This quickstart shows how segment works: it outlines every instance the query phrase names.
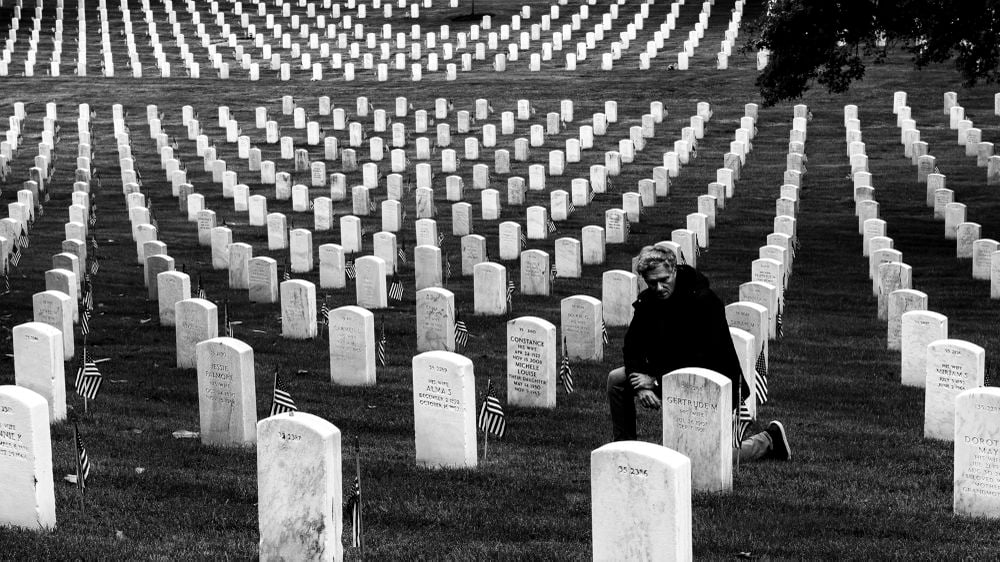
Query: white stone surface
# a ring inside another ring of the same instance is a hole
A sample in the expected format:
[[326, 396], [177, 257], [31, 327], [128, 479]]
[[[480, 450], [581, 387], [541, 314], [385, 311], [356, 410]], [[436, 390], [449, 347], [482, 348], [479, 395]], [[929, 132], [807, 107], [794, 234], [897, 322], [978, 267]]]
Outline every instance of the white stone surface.
[[50, 424], [66, 420], [66, 390], [64, 364], [64, 354], [62, 346], [62, 334], [60, 330], [41, 322], [30, 322], [14, 326], [12, 333], [13, 345], [15, 385], [34, 391], [47, 401]]
[[599, 562], [639, 561], [689, 561], [693, 559], [691, 488], [692, 465], [689, 459], [680, 453], [652, 443], [628, 441], [607, 444], [591, 452], [591, 496], [593, 560]]
[[477, 462], [476, 398], [473, 362], [466, 357], [446, 351], [430, 351], [414, 356], [412, 362], [415, 445], [417, 465], [435, 468], [476, 468]]
[[556, 369], [558, 350], [556, 343], [556, 329], [554, 325], [543, 319], [531, 316], [524, 316], [508, 321], [506, 330], [507, 348], [506, 360], [507, 376], [507, 402], [514, 406], [541, 408], [554, 408], [556, 404]]
[[663, 445], [687, 456], [691, 460], [692, 478], [691, 485], [693, 490], [699, 491], [720, 492], [732, 490], [733, 435], [732, 422], [733, 411], [731, 381], [717, 372], [700, 368], [677, 369], [661, 378], [663, 423]]
[[290, 412], [266, 418], [257, 424], [257, 463], [259, 554], [261, 560], [306, 560], [339, 561], [343, 559], [342, 474], [341, 433], [337, 426], [309, 413]]
[[253, 349], [243, 341], [227, 337], [219, 337], [200, 342], [196, 347], [199, 405], [200, 435], [202, 443], [208, 445], [250, 445], [256, 441], [256, 427], [257, 423], [254, 356]]
[[957, 396], [955, 409], [953, 509], [956, 515], [1000, 519], [1000, 389], [993, 387], [966, 390]]
[[982, 347], [963, 340], [949, 339], [933, 341], [928, 347], [927, 354], [924, 418], [924, 437], [951, 441], [954, 437], [956, 405], [955, 399], [963, 391], [984, 386], [985, 373], [985, 351]]
[[0, 473], [4, 482], [0, 489], [0, 526], [14, 526], [34, 531], [54, 529], [56, 525], [56, 519], [48, 406], [45, 398], [30, 389], [11, 385], [0, 386]]

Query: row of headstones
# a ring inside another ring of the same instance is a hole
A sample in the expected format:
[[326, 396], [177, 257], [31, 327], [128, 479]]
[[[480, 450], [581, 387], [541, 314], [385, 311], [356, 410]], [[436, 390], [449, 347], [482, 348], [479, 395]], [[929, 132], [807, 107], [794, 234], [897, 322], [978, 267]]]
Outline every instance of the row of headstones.
[[[967, 205], [955, 201], [954, 191], [946, 188], [946, 176], [938, 172], [935, 158], [927, 153], [926, 143], [919, 140], [919, 131], [910, 117], [910, 109], [906, 102], [906, 92], [895, 92], [892, 109], [897, 116], [897, 125], [901, 130], [901, 141], [904, 146], [904, 154], [912, 159], [918, 170], [918, 181], [926, 184], [926, 205], [933, 210], [935, 220], [944, 221], [944, 239], [956, 240], [956, 256], [960, 259], [972, 259], [972, 279], [991, 280], [991, 298], [1000, 300], [1000, 243], [990, 238], [982, 238], [982, 225], [966, 220]], [[953, 92], [945, 92], [944, 97], [944, 112], [950, 116], [950, 128], [958, 131], [958, 143], [965, 146], [967, 156], [977, 156], [977, 166], [988, 167], [988, 184], [1000, 183], [1000, 156], [993, 156], [993, 143], [981, 142], [981, 131], [971, 127], [971, 121], [964, 120], [964, 108], [957, 105], [957, 95]], [[877, 204], [867, 204], [877, 212]], [[995, 182], [989, 179], [993, 175], [997, 176]]]
[[[523, 32], [520, 43], [510, 45], [509, 54], [497, 54], [494, 68], [503, 71], [506, 64], [506, 59], [517, 60], [518, 47], [524, 50], [530, 49], [530, 40], [540, 40], [540, 31], [551, 28], [551, 20], [558, 18], [558, 6], [551, 6], [552, 15], [543, 16], [541, 24], [533, 25], [531, 33]], [[590, 17], [584, 4], [580, 14], [572, 15], [573, 24], [564, 24], [562, 32], [554, 32], [552, 43], [542, 43], [542, 54], [531, 53], [531, 70], [540, 70], [540, 60], [551, 60], [552, 50], [561, 50], [564, 38], [568, 39], [573, 28], [579, 29], [582, 15]], [[604, 29], [610, 29], [613, 20], [617, 18], [618, 5], [611, 5], [609, 13], [605, 14], [602, 23], [597, 25], [594, 32], [588, 33], [587, 42], [578, 44], [576, 53], [567, 54], [568, 66], [574, 70], [577, 57], [584, 59], [587, 51], [596, 48], [596, 40], [603, 40]], [[281, 38], [283, 48], [290, 48], [293, 58], [300, 58], [301, 69], [313, 69], [313, 79], [322, 79], [322, 63], [311, 63], [310, 53], [300, 53], [299, 45], [292, 43], [290, 34], [281, 32], [281, 26], [274, 24], [273, 15], [268, 15], [266, 21], [269, 28], [273, 29], [275, 38]], [[216, 16], [216, 24], [221, 27], [223, 36], [227, 36], [229, 46], [235, 48], [243, 67], [250, 71], [251, 79], [259, 79], [259, 64], [250, 62], [249, 54], [241, 53], [242, 48], [238, 43], [239, 38], [232, 31], [223, 14], [219, 12], [217, 3], [213, 3], [213, 12]], [[200, 14], [189, 1], [188, 8], [203, 46], [209, 50], [214, 68], [218, 68], [221, 77], [228, 78], [229, 64], [222, 62], [222, 55], [216, 52], [209, 36], [200, 20]], [[200, 77], [200, 64], [196, 63], [185, 42], [180, 23], [176, 21], [176, 14], [169, 3], [166, 7], [173, 27], [173, 34], [179, 46], [188, 75], [195, 78]], [[102, 62], [104, 76], [113, 76], [114, 72], [109, 30], [105, 4], [101, 1]], [[148, 5], [145, 5], [146, 19], [149, 28], [147, 33], [154, 48], [161, 77], [170, 77], [170, 63], [166, 60]], [[142, 64], [139, 60], [132, 27], [127, 6], [123, 6], [125, 25], [125, 34], [133, 77], [142, 77]], [[81, 6], [78, 14], [81, 36], [76, 73], [86, 75], [85, 12]], [[49, 66], [49, 74], [58, 75], [60, 66], [59, 55], [62, 45], [62, 7], [57, 7], [56, 43], [56, 54]], [[36, 16], [31, 49], [25, 62], [25, 75], [33, 75], [40, 22], [40, 16]], [[309, 32], [308, 25], [302, 24], [299, 28], [300, 36], [308, 36], [310, 49], [319, 49], [321, 57], [330, 57], [328, 44], [320, 45], [318, 34]], [[265, 42], [263, 34], [257, 34], [256, 26], [249, 24], [249, 14], [241, 13], [241, 25], [255, 40], [255, 45], [269, 52], [270, 45]], [[482, 60], [486, 58], [486, 47], [495, 50], [499, 47], [496, 33], [491, 33], [487, 44], [480, 43], [476, 45], [476, 58]], [[281, 63], [279, 55], [274, 54], [269, 57], [272, 69], [279, 70], [282, 79], [289, 79], [292, 66], [287, 63]], [[637, 23], [629, 24], [629, 31], [621, 33], [627, 48], [627, 37], [635, 34], [637, 28], [642, 28], [643, 11], [648, 15], [648, 4], [644, 3], [636, 17]], [[328, 37], [340, 39], [337, 46], [341, 49], [347, 49], [347, 33], [337, 33], [335, 23], [326, 28]], [[0, 75], [6, 75], [10, 49], [16, 40], [15, 27], [8, 44], [7, 56], [0, 58]], [[437, 71], [437, 53], [429, 53], [427, 66], [430, 71]], [[422, 72], [420, 63], [411, 65], [412, 78], [419, 81]], [[673, 25], [680, 2], [675, 2], [674, 9], [663, 26]], [[380, 64], [378, 70], [378, 79], [387, 80], [388, 65]], [[463, 58], [463, 70], [471, 70], [472, 54], [465, 54]], [[360, 45], [352, 43], [350, 53], [353, 59], [360, 56]], [[372, 54], [366, 54], [363, 63], [366, 69], [374, 67]], [[364, 34], [363, 27], [359, 22], [355, 27], [355, 38], [360, 39]], [[449, 59], [453, 52], [449, 43], [444, 43], [444, 59]], [[340, 53], [334, 53], [332, 64], [335, 69], [340, 67]], [[473, 26], [469, 33], [473, 40], [478, 39], [479, 26]], [[374, 49], [374, 34], [369, 33], [367, 39], [368, 49]], [[345, 73], [345, 78], [353, 79], [353, 63], [346, 63], [350, 66]], [[501, 26], [500, 37], [509, 36], [510, 26]], [[405, 60], [399, 61], [403, 52], [397, 55], [397, 69], [405, 69]], [[465, 33], [459, 33], [459, 49], [465, 48]], [[455, 75], [455, 65], [448, 65], [448, 77], [453, 79]], [[490, 16], [485, 16], [482, 25], [484, 29], [490, 29]], [[284, 17], [291, 17], [294, 28], [299, 16], [288, 13]], [[420, 53], [411, 49], [410, 58], [420, 59]], [[383, 58], [387, 58], [388, 44], [382, 44]], [[326, 22], [322, 15], [316, 19], [321, 28]], [[350, 28], [350, 16], [345, 16], [344, 27]], [[383, 28], [383, 37], [388, 26], [391, 37], [391, 27], [387, 23]], [[259, 12], [266, 12], [263, 4], [259, 4]], [[411, 7], [411, 17], [414, 10], [419, 11], [414, 3]], [[339, 12], [339, 5], [335, 5], [332, 12]], [[310, 11], [315, 12], [314, 6], [309, 4]], [[621, 44], [616, 42], [614, 46], [621, 48]], [[386, 4], [386, 10], [392, 9]], [[333, 13], [335, 19], [339, 14]]]
[[[991, 453], [980, 440], [983, 421], [975, 410], [996, 391], [992, 389], [981, 389], [985, 383], [985, 349], [970, 342], [948, 338], [948, 317], [928, 309], [928, 295], [911, 287], [912, 267], [902, 262], [902, 253], [893, 248], [893, 240], [885, 236], [887, 223], [883, 220], [873, 217], [864, 219], [861, 225], [865, 252], [869, 257], [869, 275], [873, 280], [873, 292], [878, 296], [878, 319], [888, 323], [887, 348], [901, 352], [901, 381], [903, 385], [925, 388], [924, 417], [924, 436], [930, 438], [955, 441], [954, 508], [957, 514], [1000, 517], [1000, 504], [992, 490], [1000, 481], [985, 461], [991, 456], [1000, 458], [995, 449]], [[856, 105], [845, 106], [845, 125], [848, 131], [849, 152], [852, 156], [852, 172], [857, 205], [875, 201], [870, 174], [853, 160], [853, 155], [864, 154]]]
[[[567, 204], [565, 192], [553, 193], [552, 199], [554, 204], [553, 211], [553, 215], [556, 220], [562, 220], [566, 214]], [[528, 238], [545, 238], [545, 230], [541, 227], [545, 223], [545, 219], [531, 220], [532, 211], [545, 210], [541, 208], [537, 209], [529, 209], [529, 219]], [[263, 225], [265, 221], [265, 214], [266, 212], [260, 203], [262, 198], [261, 196], [254, 196], [257, 197], [256, 201], [251, 201], [249, 206], [251, 214], [251, 223]], [[399, 219], [398, 208], [392, 214], [392, 202], [383, 202], [383, 211], [388, 204], [390, 207], [389, 212], [383, 218], [383, 223], [385, 227], [387, 217], [390, 219], [395, 216], [395, 220], [389, 220], [389, 230], [394, 230], [398, 229]], [[633, 222], [638, 220], [638, 214], [639, 204], [637, 200], [634, 205], [629, 205], [630, 195], [634, 197], [638, 194], [624, 194], [625, 208]], [[276, 227], [272, 229], [277, 234], [273, 237], [277, 242], [270, 245], [275, 248], [281, 248], [285, 247], [284, 236], [285, 238], [285, 229]], [[354, 205], [359, 215], [367, 215], [369, 210], [369, 205], [365, 204], [364, 197], [355, 197]], [[296, 198], [294, 195], [295, 188], [293, 188], [293, 199], [302, 199], [297, 203], [305, 211], [307, 203], [305, 186], [295, 186], [300, 188], [299, 193], [303, 196]], [[468, 217], [468, 209], [464, 208], [465, 205], [460, 204], [455, 206], [453, 210], [456, 217]], [[464, 220], [458, 220], [454, 223], [460, 227], [454, 232], [459, 235], [469, 230], [468, 227], [462, 227], [462, 225], [468, 225], [468, 218]], [[488, 213], [489, 210], [496, 207], [496, 205], [490, 206], [488, 202], [489, 198], [485, 196], [491, 193], [484, 193], [484, 198], [487, 202], [485, 210], [484, 218], [490, 218], [497, 213]], [[193, 206], [189, 206], [189, 218], [196, 221], [197, 213], [202, 210], [200, 206], [194, 205], [195, 209], [191, 210]], [[579, 199], [585, 200], [588, 199], [585, 188], [581, 193], [577, 194], [574, 189], [574, 200]], [[317, 225], [322, 224], [324, 229], [328, 227], [330, 221], [317, 216]], [[315, 206], [317, 215], [320, 215], [328, 205], [319, 204]], [[208, 227], [202, 229], [202, 234], [206, 244], [208, 239]], [[239, 196], [236, 201], [237, 209], [247, 207], [246, 202], [242, 205]], [[356, 195], [365, 190], [356, 187], [354, 190]], [[280, 216], [273, 216], [275, 225], [279, 222]], [[320, 203], [324, 203], [328, 200], [324, 198], [316, 200]], [[202, 221], [207, 226], [211, 226], [211, 221]], [[530, 228], [533, 223], [538, 225], [536, 229]], [[643, 194], [643, 199], [652, 195]], [[421, 206], [418, 206], [418, 215], [421, 215], [420, 210]], [[225, 251], [220, 251], [219, 254], [225, 256]], [[555, 196], [563, 195], [562, 200]], [[612, 222], [615, 219], [609, 219], [608, 222]], [[616, 224], [621, 224], [620, 218]], [[254, 213], [255, 207], [259, 212]], [[199, 201], [196, 197], [193, 201]], [[254, 217], [255, 213], [257, 217], [255, 221]], [[453, 199], [459, 197], [449, 197]], [[533, 231], [538, 231], [538, 235]], [[612, 239], [617, 239], [614, 235]], [[516, 253], [511, 257], [516, 257]], [[612, 227], [610, 230], [615, 231]], [[461, 211], [465, 211], [464, 215]]]
[[[208, 137], [199, 134], [200, 129], [195, 119], [188, 120], [189, 137], [198, 141], [198, 153], [205, 157], [205, 171], [213, 171], [213, 180], [222, 183], [224, 195], [233, 196], [244, 191], [242, 184], [238, 184], [235, 172], [226, 170], [226, 163], [215, 159], [215, 149], [208, 146]], [[260, 170], [263, 182], [275, 184], [278, 197], [285, 200], [290, 196], [291, 186], [290, 173], [276, 172], [272, 162], [260, 162], [260, 150], [250, 147], [249, 138], [242, 135], [239, 139], [240, 157], [247, 156], [250, 171]], [[168, 139], [161, 129], [159, 119], [153, 116], [150, 120], [151, 134], [156, 133], [157, 142], [161, 157], [161, 164], [176, 190], [187, 182], [187, 175], [174, 155]], [[296, 169], [310, 167], [312, 186], [326, 186], [326, 167], [324, 162], [317, 162], [308, 167], [308, 154], [303, 148], [297, 153]], [[651, 104], [650, 123], [645, 127], [630, 131], [630, 154], [634, 149], [635, 141], [644, 142], [645, 137], [651, 134], [653, 125], [657, 119], [662, 120], [663, 113], [662, 104], [655, 102]], [[621, 159], [616, 153], [610, 160], [611, 166], [592, 167], [591, 174], [598, 190], [606, 185], [606, 176], [619, 172]], [[336, 201], [346, 196], [346, 176], [336, 173], [330, 175], [331, 197]], [[363, 185], [370, 188], [377, 187], [380, 177], [377, 164], [366, 164], [363, 168]], [[416, 172], [418, 187], [430, 187], [433, 174], [429, 165], [418, 163]], [[474, 169], [474, 183], [477, 188], [488, 187], [490, 182], [489, 169], [484, 165], [476, 165]], [[531, 170], [529, 188], [540, 189], [544, 186], [545, 166], [534, 166]], [[355, 170], [356, 157], [347, 158], [355, 153], [345, 148], [341, 157], [346, 169]], [[396, 149], [393, 155], [394, 171], [398, 159], [400, 171], [406, 170], [406, 159], [404, 151]], [[402, 176], [396, 172], [387, 177], [388, 187], [402, 190]], [[509, 152], [498, 151], [499, 157], [506, 154], [506, 158], [500, 158], [501, 164], [500, 172], [509, 172]], [[666, 158], [669, 172], [676, 173], [677, 166], [676, 159]], [[337, 159], [336, 138], [332, 148], [326, 156]], [[589, 133], [588, 138], [592, 139], [592, 127], [582, 127], [581, 132]], [[558, 124], [559, 120], [557, 114], [553, 113], [550, 120]], [[429, 142], [425, 142], [425, 156], [429, 157]], [[564, 103], [562, 116], [566, 117], [568, 104]], [[607, 120], [617, 120], [616, 110], [613, 117], [609, 113]], [[452, 170], [457, 164], [457, 158], [452, 158], [451, 165]], [[607, 102], [612, 109], [616, 109], [614, 102]], [[572, 116], [571, 104], [567, 112]], [[515, 182], [519, 186], [523, 179], [519, 179]], [[150, 107], [151, 111], [155, 113], [155, 107]], [[330, 149], [328, 141], [325, 148]], [[184, 112], [193, 114], [193, 110]], [[560, 160], [566, 160], [564, 154]]]
[[[595, 125], [581, 127], [580, 139], [567, 139], [566, 151], [550, 151], [548, 174], [561, 175], [566, 163], [580, 161], [581, 151], [592, 148], [594, 137], [605, 134], [608, 122], [617, 122], [617, 104], [609, 100], [605, 113], [594, 114]], [[326, 162], [310, 162], [307, 149], [294, 150], [294, 137], [280, 135], [277, 121], [267, 121], [266, 108], [257, 108], [257, 124], [267, 130], [267, 142], [280, 142], [282, 146], [281, 158], [295, 160], [295, 171], [310, 171], [313, 186], [326, 186]], [[619, 141], [620, 151], [606, 155], [606, 167], [616, 176], [622, 163], [630, 163], [636, 150], [643, 150], [647, 140], [654, 137], [655, 123], [661, 122], [665, 114], [660, 102], [652, 102], [650, 114], [643, 116], [643, 125], [631, 127], [628, 138]], [[215, 148], [211, 146], [189, 106], [185, 106], [184, 115], [189, 139], [197, 142], [197, 154], [205, 159], [204, 170], [213, 172], [213, 180], [231, 188], [237, 183], [235, 172], [228, 172], [225, 163], [217, 160]], [[548, 113], [545, 126], [532, 125], [530, 138], [519, 138], [514, 141], [514, 160], [527, 162], [529, 147], [544, 146], [546, 135], [558, 134], [567, 118], [572, 119], [572, 102], [564, 100], [561, 113]], [[248, 160], [249, 171], [261, 171], [263, 182], [274, 183], [281, 181], [271, 162], [262, 162], [260, 150], [252, 147], [249, 136], [241, 135], [237, 121], [226, 117], [227, 142], [237, 142], [239, 158]], [[325, 160], [341, 160], [343, 171], [357, 170], [357, 156], [354, 148], [339, 150], [338, 138], [329, 136], [322, 140]], [[390, 152], [393, 173], [405, 172], [410, 165], [405, 152], [407, 131], [401, 122], [393, 125], [393, 148]], [[445, 122], [437, 126], [437, 146], [442, 149], [442, 171], [453, 172], [460, 166], [456, 151], [450, 149], [450, 126]], [[346, 128], [350, 129], [350, 147], [363, 146], [364, 131], [360, 122], [346, 123], [343, 108], [333, 109], [335, 129]], [[182, 182], [187, 180], [173, 156], [173, 148], [163, 141], [161, 164], [172, 181], [177, 174]], [[320, 123], [306, 120], [304, 108], [294, 108], [296, 123], [310, 130], [306, 142], [311, 145], [320, 145]], [[706, 103], [692, 118], [692, 132], [684, 134], [684, 141], [693, 142], [689, 137], [703, 135], [705, 114], [711, 115]], [[387, 149], [381, 136], [369, 138], [370, 159], [374, 162], [383, 160]], [[362, 167], [364, 184], [368, 188], [376, 187], [380, 179], [377, 165], [366, 164]], [[416, 159], [426, 160], [432, 157], [430, 138], [416, 138]], [[510, 154], [509, 150], [497, 150], [495, 156], [497, 172], [509, 174]], [[481, 143], [473, 136], [465, 140], [465, 158], [478, 160]], [[431, 166], [418, 164], [416, 170], [418, 187], [426, 187], [432, 177]], [[496, 125], [486, 124], [483, 128], [483, 147], [496, 147]], [[489, 186], [489, 168], [478, 164], [474, 169], [474, 184]], [[545, 166], [532, 166], [530, 184], [543, 183], [546, 172]], [[514, 132], [514, 112], [504, 112], [502, 129], [505, 134]], [[151, 137], [158, 139], [163, 134], [161, 121], [154, 117], [149, 120]], [[385, 110], [376, 110], [375, 130], [386, 129], [387, 118]], [[469, 131], [470, 113], [460, 111], [458, 116], [461, 130]], [[426, 130], [427, 112], [417, 111], [418, 130]], [[676, 174], [678, 165], [675, 158], [665, 158], [665, 165]], [[342, 175], [331, 175], [331, 186], [343, 186]]]

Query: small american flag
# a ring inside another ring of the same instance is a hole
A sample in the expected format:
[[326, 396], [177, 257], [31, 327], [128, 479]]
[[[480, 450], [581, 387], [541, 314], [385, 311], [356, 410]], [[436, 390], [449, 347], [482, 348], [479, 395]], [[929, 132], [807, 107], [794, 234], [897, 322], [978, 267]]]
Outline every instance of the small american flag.
[[512, 300], [516, 287], [514, 282], [512, 279], [508, 278], [506, 286], [506, 312], [508, 316], [512, 313]]
[[566, 202], [566, 211], [567, 217], [575, 212], [575, 206], [571, 199], [567, 199]]
[[358, 548], [361, 544], [361, 500], [360, 481], [357, 475], [353, 481], [353, 485], [345, 502], [344, 509], [345, 513], [350, 513], [352, 521], [352, 547]]
[[89, 325], [91, 313], [90, 309], [85, 308], [80, 314], [81, 335], [85, 336], [89, 335], [90, 331], [90, 325]]
[[783, 326], [782, 315], [779, 311], [776, 315], [776, 337], [779, 339], [783, 338]]
[[464, 351], [468, 343], [469, 333], [465, 321], [460, 318], [459, 312], [456, 308], [455, 315], [455, 343], [456, 351], [460, 353]]
[[97, 218], [96, 207], [90, 208], [88, 223], [91, 228], [95, 227], [97, 222]]
[[563, 351], [559, 371], [559, 377], [568, 395], [574, 391], [573, 376], [566, 347], [566, 340], [564, 337], [563, 342]]
[[752, 417], [748, 407], [742, 400], [738, 409], [734, 409], [733, 416], [733, 448], [738, 449], [740, 448], [743, 438], [752, 421]]
[[597, 192], [592, 190], [590, 190], [588, 196], [588, 204], [592, 202], [596, 196]]
[[103, 377], [95, 363], [84, 353], [81, 362], [81, 366], [78, 371], [76, 382], [76, 391], [80, 396], [91, 400], [95, 399], [103, 383]]
[[273, 399], [270, 412], [270, 416], [287, 412], [298, 410], [289, 392], [285, 389], [285, 385], [280, 376], [278, 367], [276, 365], [274, 375]]
[[387, 365], [387, 340], [385, 330], [385, 321], [383, 316], [381, 321], [380, 330], [380, 335], [376, 347], [376, 354], [377, 364], [381, 366]]
[[234, 337], [233, 325], [229, 317], [228, 302], [228, 298], [224, 303], [224, 324], [226, 333], [226, 337]]
[[345, 260], [345, 272], [348, 278], [353, 280], [356, 279], [356, 273], [355, 264], [353, 258]]
[[522, 230], [519, 234], [520, 248], [522, 249], [526, 247], [527, 247], [528, 243], [527, 237], [523, 231]]
[[388, 293], [388, 297], [395, 302], [402, 302], [403, 296], [403, 285], [397, 274], [394, 273], [392, 277]]
[[624, 232], [623, 236], [625, 241], [629, 239], [631, 231], [631, 222], [626, 215], [622, 215], [623, 220], [623, 224]]
[[18, 267], [22, 254], [21, 247], [15, 242], [12, 253], [9, 260], [10, 265], [14, 267]]
[[23, 232], [16, 237], [16, 243], [22, 248], [26, 249], [30, 247], [30, 240], [29, 236], [26, 231], [21, 231]]
[[82, 490], [86, 489], [86, 482], [90, 474], [90, 463], [88, 455], [79, 432], [78, 424], [74, 424], [74, 439], [76, 447], [77, 459], [77, 487]]
[[485, 398], [480, 411], [478, 419], [478, 428], [485, 433], [491, 433], [500, 439], [504, 436], [506, 428], [506, 421], [503, 409], [499, 401], [493, 394], [492, 380], [488, 380], [488, 384]]
[[0, 278], [0, 295], [5, 295], [11, 292], [11, 287], [9, 277], [5, 272]]
[[757, 359], [755, 367], [757, 372], [754, 392], [756, 394], [758, 405], [762, 405], [766, 403], [768, 399], [768, 389], [766, 360], [764, 354], [763, 346]]
[[548, 216], [546, 220], [547, 233], [550, 234], [556, 233], [557, 229], [556, 225], [551, 216]]
[[397, 248], [397, 258], [400, 264], [407, 264], [407, 257], [406, 252], [405, 245], [401, 245], [401, 246]]
[[100, 269], [99, 258], [95, 255], [92, 259], [90, 264], [89, 269], [91, 275], [96, 275]]
[[202, 283], [201, 275], [199, 272], [197, 279], [197, 298], [206, 299], [206, 292]]
[[321, 325], [325, 326], [329, 326], [329, 319], [330, 309], [325, 301], [321, 304], [320, 313], [321, 321]]
[[283, 281], [287, 281], [291, 280], [290, 270], [290, 266], [286, 263], [282, 268], [282, 279]]
[[95, 251], [99, 250], [99, 246], [95, 236], [91, 236], [90, 239], [90, 247]]
[[377, 205], [375, 201], [370, 199], [369, 204], [369, 213], [374, 215], [377, 211]]
[[446, 282], [449, 281], [452, 276], [452, 269], [450, 261], [447, 253], [444, 258], [443, 267], [443, 275]]
[[601, 331], [602, 343], [605, 347], [610, 344], [609, 336], [603, 316], [600, 320], [601, 322]]
[[85, 284], [84, 293], [82, 299], [82, 304], [86, 310], [91, 311], [94, 309], [93, 290], [92, 284], [88, 277], [88, 279]]

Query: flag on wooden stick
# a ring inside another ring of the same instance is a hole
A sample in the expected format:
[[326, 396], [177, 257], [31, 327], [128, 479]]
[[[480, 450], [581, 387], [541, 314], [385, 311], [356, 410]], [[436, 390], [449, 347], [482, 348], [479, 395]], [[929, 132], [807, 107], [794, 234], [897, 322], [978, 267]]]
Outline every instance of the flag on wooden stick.
[[569, 360], [567, 348], [566, 339], [564, 336], [563, 341], [563, 345], [562, 356], [559, 369], [559, 377], [568, 395], [574, 391], [573, 375]]
[[764, 349], [762, 345], [761, 351], [757, 358], [755, 368], [757, 372], [754, 391], [756, 395], [758, 406], [765, 404], [768, 399], [768, 389], [766, 359], [764, 355]]
[[81, 490], [86, 490], [86, 483], [90, 473], [90, 464], [89, 457], [85, 448], [79, 431], [78, 424], [74, 423], [74, 440], [76, 447], [77, 482], [77, 487]]
[[381, 366], [387, 365], [387, 339], [385, 331], [385, 320], [383, 316], [381, 321], [379, 338], [376, 345], [376, 354], [377, 364]]
[[103, 377], [94, 361], [88, 355], [85, 347], [81, 359], [81, 365], [77, 373], [75, 388], [77, 393], [84, 398], [91, 400], [95, 399], [103, 383]]
[[492, 434], [499, 438], [504, 436], [506, 428], [506, 421], [503, 409], [499, 401], [493, 394], [492, 380], [488, 379], [488, 384], [486, 394], [479, 415], [478, 422], [478, 426], [481, 431]]
[[289, 392], [286, 390], [284, 381], [281, 378], [278, 367], [276, 365], [274, 375], [273, 398], [270, 412], [270, 416], [282, 413], [294, 411], [298, 410]]
[[460, 313], [456, 307], [455, 314], [455, 348], [457, 353], [463, 353], [468, 343], [469, 333], [465, 321], [460, 318]]

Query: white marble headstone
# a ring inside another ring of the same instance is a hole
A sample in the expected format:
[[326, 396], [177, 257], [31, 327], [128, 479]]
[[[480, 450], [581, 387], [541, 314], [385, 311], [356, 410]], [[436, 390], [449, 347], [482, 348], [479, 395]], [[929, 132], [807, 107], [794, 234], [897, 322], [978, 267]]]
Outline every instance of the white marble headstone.
[[289, 412], [266, 418], [257, 423], [257, 469], [259, 544], [259, 555], [262, 560], [321, 560], [340, 561], [343, 557], [342, 534], [343, 530], [341, 432], [335, 425], [309, 413]]
[[254, 359], [253, 349], [243, 341], [227, 337], [221, 337], [202, 341], [196, 345], [196, 353], [199, 399], [200, 437], [204, 445], [250, 445], [256, 442], [257, 435], [256, 428], [257, 423]]
[[52, 469], [52, 454], [47, 400], [39, 394], [22, 386], [6, 385], [0, 387], [0, 470], [4, 483], [0, 490], [0, 526], [13, 526], [35, 531], [53, 529], [56, 525], [56, 512]]

